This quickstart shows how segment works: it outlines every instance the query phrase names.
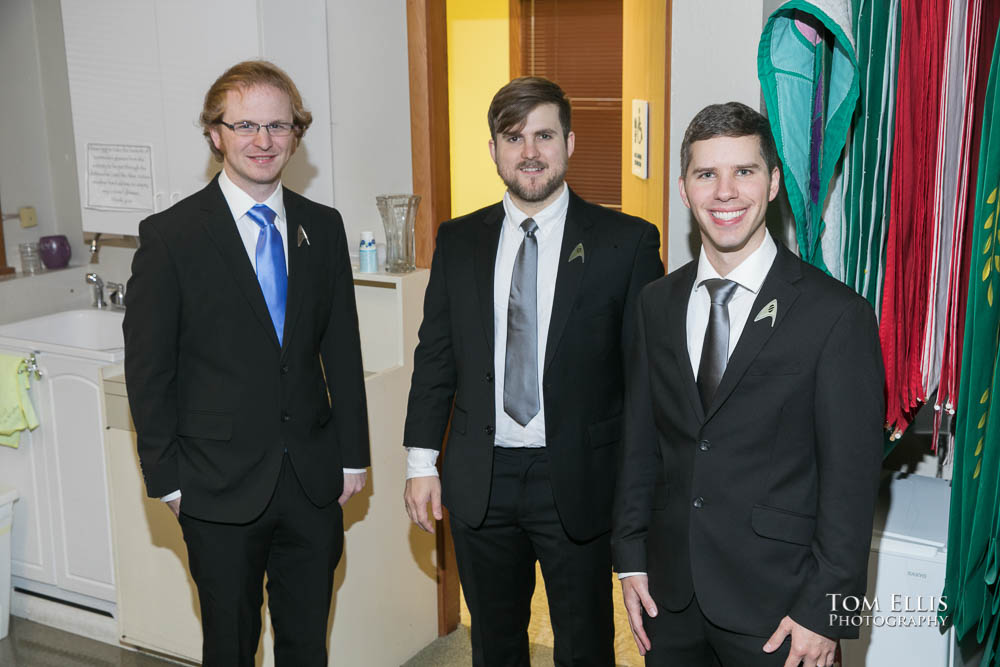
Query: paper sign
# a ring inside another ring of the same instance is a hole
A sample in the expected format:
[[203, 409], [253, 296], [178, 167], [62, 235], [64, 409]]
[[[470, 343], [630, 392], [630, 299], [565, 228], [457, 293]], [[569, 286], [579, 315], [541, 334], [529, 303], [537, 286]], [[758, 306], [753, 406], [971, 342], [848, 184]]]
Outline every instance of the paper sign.
[[152, 147], [148, 145], [135, 145], [87, 143], [87, 208], [103, 210], [128, 210], [153, 211]]
[[644, 100], [632, 99], [632, 128], [631, 169], [632, 173], [642, 179], [648, 179], [649, 175], [648, 171], [649, 123], [649, 102]]

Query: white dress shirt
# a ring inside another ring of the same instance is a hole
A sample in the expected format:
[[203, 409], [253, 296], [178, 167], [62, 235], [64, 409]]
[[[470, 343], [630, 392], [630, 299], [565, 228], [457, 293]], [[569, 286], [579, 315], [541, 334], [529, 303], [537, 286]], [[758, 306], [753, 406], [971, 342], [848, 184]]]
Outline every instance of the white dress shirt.
[[715, 278], [724, 278], [738, 284], [728, 304], [730, 331], [727, 359], [732, 354], [750, 314], [750, 310], [777, 254], [777, 247], [770, 234], [765, 234], [764, 240], [756, 250], [726, 276], [720, 276], [708, 259], [703, 246], [700, 253], [697, 273], [688, 303], [686, 326], [687, 344], [694, 376], [698, 376], [701, 355], [711, 307], [711, 299], [704, 281]]
[[[545, 353], [569, 198], [568, 188], [564, 185], [562, 192], [554, 202], [533, 216], [528, 215], [515, 206], [508, 193], [504, 194], [503, 204], [505, 215], [499, 240], [494, 270], [494, 394], [496, 419], [494, 445], [505, 447], [545, 447], [545, 422], [544, 399], [542, 391]], [[503, 402], [506, 350], [507, 319], [510, 289], [516, 257], [525, 236], [520, 224], [528, 217], [532, 218], [538, 226], [535, 236], [538, 244], [536, 293], [539, 412], [523, 427], [504, 411]], [[438, 475], [435, 465], [439, 450], [407, 446], [407, 478]]]
[[[254, 205], [263, 204], [269, 207], [276, 215], [274, 222], [282, 240], [282, 245], [285, 259], [286, 275], [288, 271], [288, 254], [287, 233], [288, 225], [283, 202], [283, 188], [280, 181], [273, 193], [264, 202], [258, 202], [232, 182], [223, 168], [219, 175], [218, 183], [233, 216], [237, 229], [255, 273], [256, 273], [256, 247], [261, 228], [256, 222], [246, 215]], [[162, 501], [167, 502], [181, 497], [181, 491], [177, 490], [161, 498]], [[352, 469], [345, 468], [344, 473], [363, 473], [366, 469]]]
[[[727, 359], [731, 355], [739, 340], [757, 295], [777, 254], [777, 247], [770, 234], [765, 234], [764, 240], [758, 248], [724, 278], [737, 283], [737, 287], [728, 304], [730, 331]], [[694, 375], [696, 379], [711, 307], [711, 299], [704, 281], [714, 278], [722, 278], [709, 261], [703, 246], [700, 252], [697, 273], [688, 302], [686, 325], [687, 346]], [[627, 572], [618, 574], [618, 579], [645, 574], [644, 572]]]

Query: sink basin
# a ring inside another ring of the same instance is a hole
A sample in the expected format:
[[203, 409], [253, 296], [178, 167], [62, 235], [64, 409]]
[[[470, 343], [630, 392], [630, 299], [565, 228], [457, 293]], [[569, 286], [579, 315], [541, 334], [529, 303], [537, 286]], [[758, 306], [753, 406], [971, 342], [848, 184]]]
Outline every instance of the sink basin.
[[61, 312], [21, 321], [0, 325], [0, 347], [25, 349], [58, 353], [97, 359], [104, 359], [111, 362], [120, 361], [124, 356], [124, 344], [122, 330], [123, 311], [81, 309]]

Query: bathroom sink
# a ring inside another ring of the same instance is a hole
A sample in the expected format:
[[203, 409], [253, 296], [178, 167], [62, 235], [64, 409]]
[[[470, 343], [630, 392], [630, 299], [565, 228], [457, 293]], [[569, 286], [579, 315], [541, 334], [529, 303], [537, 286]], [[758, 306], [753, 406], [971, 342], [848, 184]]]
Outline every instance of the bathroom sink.
[[122, 330], [123, 311], [80, 309], [61, 312], [12, 323], [0, 325], [0, 347], [12, 347], [106, 360], [112, 362], [121, 360], [124, 356], [124, 344]]

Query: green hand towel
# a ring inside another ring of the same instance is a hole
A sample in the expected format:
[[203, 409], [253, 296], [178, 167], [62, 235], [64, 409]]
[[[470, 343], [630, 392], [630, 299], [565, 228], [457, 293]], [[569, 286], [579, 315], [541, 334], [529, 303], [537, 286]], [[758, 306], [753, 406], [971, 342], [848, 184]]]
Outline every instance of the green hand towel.
[[28, 372], [20, 372], [26, 367], [23, 358], [0, 354], [0, 445], [17, 448], [19, 444], [20, 433], [24, 430], [34, 430], [39, 424], [29, 393], [30, 381]]

